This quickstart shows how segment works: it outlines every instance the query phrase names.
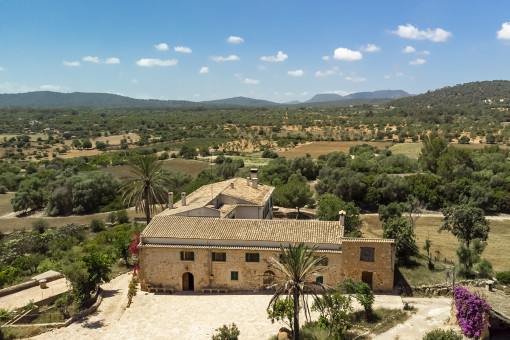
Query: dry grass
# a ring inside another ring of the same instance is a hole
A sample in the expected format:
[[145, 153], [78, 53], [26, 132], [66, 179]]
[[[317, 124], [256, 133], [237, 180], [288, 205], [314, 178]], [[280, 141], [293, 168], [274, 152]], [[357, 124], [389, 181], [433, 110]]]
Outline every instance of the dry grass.
[[472, 149], [482, 149], [487, 146], [496, 145], [497, 145], [502, 149], [506, 149], [510, 148], [506, 145], [504, 144], [489, 144], [474, 142], [469, 143], [471, 144], [466, 144], [450, 143], [451, 146], [459, 148]]
[[12, 206], [10, 201], [14, 196], [14, 192], [4, 194], [0, 194], [0, 216], [13, 212]]
[[[440, 260], [447, 259], [456, 263], [457, 259], [455, 251], [458, 246], [458, 240], [451, 233], [445, 232], [438, 233], [438, 229], [442, 224], [442, 218], [434, 216], [423, 216], [418, 219], [415, 231], [417, 243], [421, 253], [426, 254], [422, 249], [426, 239], [428, 238], [432, 241], [431, 250], [432, 255], [435, 255], [436, 250], [440, 250]], [[489, 234], [488, 245], [482, 256], [490, 261], [496, 271], [508, 270], [508, 265], [510, 262], [510, 252], [503, 251], [510, 243], [510, 221], [494, 220], [490, 220], [491, 230]], [[361, 217], [364, 222], [362, 227], [363, 237], [382, 237], [382, 224], [378, 219], [378, 215], [362, 215]]]
[[423, 147], [422, 143], [399, 143], [390, 147], [390, 151], [391, 150], [393, 154], [403, 154], [411, 158], [417, 159], [419, 157], [422, 147]]
[[312, 158], [317, 158], [318, 156], [327, 154], [333, 152], [341, 152], [348, 153], [350, 148], [357, 145], [367, 144], [375, 147], [381, 149], [385, 148], [387, 146], [391, 146], [393, 142], [375, 142], [353, 141], [345, 141], [332, 142], [320, 141], [318, 142], [313, 142], [301, 145], [293, 149], [285, 151], [279, 152], [278, 151], [279, 155], [288, 158], [304, 157], [306, 154], [310, 154]]

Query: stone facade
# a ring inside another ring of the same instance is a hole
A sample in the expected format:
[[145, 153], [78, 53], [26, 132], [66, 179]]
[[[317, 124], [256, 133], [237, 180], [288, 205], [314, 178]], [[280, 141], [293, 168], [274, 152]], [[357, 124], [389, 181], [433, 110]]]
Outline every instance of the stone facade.
[[[393, 289], [395, 256], [395, 244], [393, 240], [377, 239], [349, 238], [345, 238], [342, 242], [342, 260], [343, 274], [348, 277], [370, 283], [374, 291], [390, 291]], [[371, 248], [373, 251], [373, 257], [370, 257]], [[368, 249], [365, 254], [362, 253], [364, 249]], [[362, 255], [369, 255], [364, 257]]]
[[[270, 257], [279, 259], [279, 250], [260, 250], [248, 249], [240, 250], [181, 248], [157, 247], [145, 247], [140, 250], [140, 268], [150, 268], [150, 270], [140, 270], [142, 289], [146, 289], [148, 285], [156, 287], [163, 287], [170, 288], [176, 291], [189, 290], [189, 287], [184, 287], [188, 278], [182, 278], [189, 273], [193, 275], [193, 290], [198, 291], [209, 288], [224, 289], [231, 291], [257, 291], [265, 289], [268, 283], [267, 278], [264, 274], [269, 271], [275, 276], [279, 276], [279, 272], [272, 268], [268, 261]], [[341, 252], [332, 253], [322, 252], [317, 256], [326, 256], [329, 265], [322, 267], [322, 280], [325, 285], [334, 286], [343, 279]], [[212, 261], [212, 252], [226, 254], [225, 261]], [[246, 253], [259, 254], [257, 262], [246, 262]], [[193, 260], [181, 260], [182, 251], [193, 252]], [[233, 277], [232, 272], [238, 273]]]

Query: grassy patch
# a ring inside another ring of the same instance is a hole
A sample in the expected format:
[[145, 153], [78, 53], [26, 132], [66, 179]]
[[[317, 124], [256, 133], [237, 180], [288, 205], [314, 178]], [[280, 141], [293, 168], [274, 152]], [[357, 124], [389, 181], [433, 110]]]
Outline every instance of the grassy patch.
[[297, 147], [286, 151], [278, 152], [279, 155], [288, 158], [304, 157], [306, 154], [310, 154], [312, 158], [318, 158], [318, 156], [327, 154], [333, 152], [341, 152], [348, 153], [350, 148], [357, 145], [367, 144], [375, 147], [381, 149], [392, 145], [392, 142], [375, 142], [353, 141], [345, 141], [331, 142], [321, 141], [301, 145]]
[[403, 154], [411, 158], [417, 159], [418, 158], [420, 153], [423, 146], [422, 143], [397, 143], [399, 144], [395, 144], [389, 148], [392, 152], [394, 154]]
[[399, 267], [400, 272], [409, 285], [412, 286], [428, 285], [432, 284], [445, 283], [446, 281], [446, 270], [452, 266], [451, 264], [447, 264], [440, 262], [434, 262], [434, 269], [429, 270], [427, 264], [427, 260], [423, 258], [415, 259], [417, 265], [409, 267]]
[[0, 194], [0, 216], [3, 215], [13, 212], [13, 209], [11, 204], [11, 200], [14, 196], [14, 193], [8, 193], [4, 194]]
[[358, 311], [351, 314], [354, 330], [358, 330], [361, 333], [369, 332], [375, 334], [380, 334], [407, 320], [411, 315], [411, 313], [398, 309], [378, 308], [373, 311], [373, 315], [367, 318], [364, 311]]

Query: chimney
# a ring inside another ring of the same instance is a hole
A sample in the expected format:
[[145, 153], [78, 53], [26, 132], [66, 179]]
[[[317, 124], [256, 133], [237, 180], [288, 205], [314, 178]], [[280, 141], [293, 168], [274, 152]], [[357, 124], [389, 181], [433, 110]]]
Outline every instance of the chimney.
[[181, 194], [181, 204], [182, 206], [186, 206], [186, 194], [187, 193], [183, 192]]
[[234, 182], [231, 182], [230, 185], [231, 188], [234, 189]]
[[257, 179], [256, 177], [252, 179], [252, 187], [255, 189], [259, 188], [258, 187], [258, 177]]
[[250, 186], [250, 177], [245, 178], [247, 179], [247, 186]]
[[346, 212], [342, 210], [343, 211], [339, 211], [339, 220], [340, 226], [344, 227], [344, 223], [345, 217]]
[[258, 178], [258, 169], [256, 168], [251, 168], [250, 171], [250, 177], [252, 180], [256, 178]]
[[169, 192], [168, 195], [168, 209], [173, 209], [173, 192]]

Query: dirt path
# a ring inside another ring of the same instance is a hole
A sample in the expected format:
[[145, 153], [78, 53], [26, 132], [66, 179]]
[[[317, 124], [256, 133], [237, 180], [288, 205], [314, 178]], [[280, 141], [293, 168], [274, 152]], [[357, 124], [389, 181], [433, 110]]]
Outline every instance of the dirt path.
[[38, 286], [37, 286], [22, 290], [18, 292], [1, 297], [0, 298], [0, 308], [12, 311], [17, 308], [26, 306], [30, 301], [39, 301], [64, 292], [70, 289], [65, 278], [61, 278], [56, 280], [48, 282], [46, 289], [42, 289]]
[[[131, 274], [124, 274], [115, 278], [107, 284], [102, 285], [103, 291], [103, 299], [97, 311], [81, 320], [74, 323], [67, 327], [53, 330], [49, 332], [30, 338], [35, 340], [58, 339], [85, 339], [89, 340], [118, 339], [117, 336], [107, 335], [112, 328], [121, 318], [125, 310], [127, 302], [127, 292], [128, 284], [131, 279]], [[135, 333], [133, 333], [133, 338], [135, 337]]]

